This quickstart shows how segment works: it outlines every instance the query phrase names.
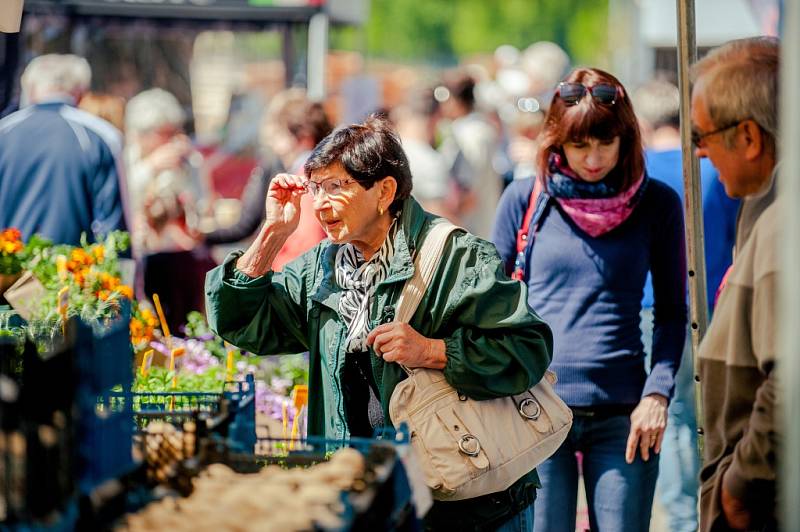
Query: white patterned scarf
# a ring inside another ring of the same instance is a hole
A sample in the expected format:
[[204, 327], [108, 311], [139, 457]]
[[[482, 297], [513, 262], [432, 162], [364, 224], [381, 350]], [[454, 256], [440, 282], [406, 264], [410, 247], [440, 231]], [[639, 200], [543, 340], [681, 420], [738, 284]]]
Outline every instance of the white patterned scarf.
[[370, 331], [369, 314], [377, 285], [386, 278], [394, 252], [394, 241], [398, 225], [395, 218], [380, 249], [368, 260], [351, 244], [344, 244], [337, 252], [335, 262], [336, 282], [344, 291], [337, 307], [348, 328], [346, 343], [346, 352], [362, 352], [367, 350], [366, 340]]

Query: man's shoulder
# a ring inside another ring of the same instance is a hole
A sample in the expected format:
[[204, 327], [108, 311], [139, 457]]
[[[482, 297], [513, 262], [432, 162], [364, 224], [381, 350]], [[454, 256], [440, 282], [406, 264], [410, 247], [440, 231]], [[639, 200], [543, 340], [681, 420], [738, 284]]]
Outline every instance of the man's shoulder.
[[731, 283], [754, 286], [758, 280], [768, 275], [778, 272], [782, 269], [780, 251], [782, 236], [782, 216], [784, 212], [782, 201], [776, 200], [771, 203], [759, 216], [756, 220], [749, 236], [736, 256], [734, 263], [735, 267], [732, 274]]
[[14, 127], [22, 123], [33, 116], [35, 111], [32, 107], [27, 107], [14, 112], [8, 115], [1, 120], [0, 121], [0, 134], [6, 134], [13, 131]]
[[122, 136], [120, 131], [107, 121], [97, 116], [80, 109], [65, 104], [60, 110], [59, 114], [64, 120], [83, 127], [97, 136], [116, 154], [121, 153], [122, 147]]
[[754, 224], [751, 238], [764, 243], [772, 242], [777, 244], [782, 232], [783, 223], [784, 206], [786, 202], [781, 198], [777, 198], [763, 211]]

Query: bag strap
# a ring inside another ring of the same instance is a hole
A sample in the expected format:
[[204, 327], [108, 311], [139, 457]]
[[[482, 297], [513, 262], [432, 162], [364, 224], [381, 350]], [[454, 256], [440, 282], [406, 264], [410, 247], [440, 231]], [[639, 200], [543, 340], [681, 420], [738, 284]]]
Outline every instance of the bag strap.
[[[406, 281], [398, 301], [395, 316], [396, 321], [408, 323], [413, 316], [421, 300], [427, 291], [442, 257], [445, 245], [450, 234], [454, 231], [463, 229], [443, 219], [434, 223], [418, 249], [414, 261], [414, 275]], [[409, 375], [413, 374], [415, 370], [401, 364], [401, 368]]]
[[523, 281], [526, 268], [525, 254], [529, 239], [534, 239], [537, 228], [535, 228], [533, 233], [529, 237], [530, 226], [538, 207], [538, 201], [542, 191], [542, 186], [540, 180], [534, 176], [534, 186], [528, 202], [528, 206], [520, 228], [517, 232], [516, 245], [516, 249], [517, 253], [515, 261], [514, 269], [511, 275], [511, 279]]
[[441, 218], [440, 221], [435, 222], [418, 249], [414, 261], [414, 274], [406, 282], [399, 298], [396, 310], [396, 321], [408, 323], [415, 312], [431, 281], [441, 259], [446, 241], [452, 232], [461, 228]]

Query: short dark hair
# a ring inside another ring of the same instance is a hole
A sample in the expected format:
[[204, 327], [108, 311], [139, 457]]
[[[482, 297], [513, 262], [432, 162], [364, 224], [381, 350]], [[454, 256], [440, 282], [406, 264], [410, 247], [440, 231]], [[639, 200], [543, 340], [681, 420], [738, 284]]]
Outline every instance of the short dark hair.
[[400, 211], [403, 201], [409, 197], [412, 189], [412, 178], [407, 158], [399, 138], [386, 118], [372, 114], [362, 123], [339, 128], [335, 130], [321, 141], [314, 149], [304, 166], [305, 176], [310, 178], [313, 171], [328, 167], [338, 162], [342, 164], [348, 174], [366, 189], [370, 189], [376, 182], [388, 176], [393, 176], [397, 183], [395, 198], [389, 208], [394, 215]]
[[304, 101], [300, 102], [290, 102], [278, 117], [285, 123], [288, 130], [296, 139], [300, 139], [304, 136], [310, 137], [315, 146], [331, 132], [332, 127], [323, 107], [320, 103]]
[[556, 93], [553, 97], [541, 135], [537, 164], [540, 176], [547, 176], [549, 158], [552, 153], [562, 153], [564, 143], [588, 138], [609, 139], [620, 136], [620, 146], [618, 166], [623, 174], [623, 188], [629, 187], [641, 176], [645, 169], [644, 154], [640, 131], [633, 107], [627, 93], [618, 79], [607, 72], [594, 68], [576, 68], [563, 81], [593, 86], [602, 83], [622, 88], [622, 96], [612, 105], [600, 104], [590, 97], [585, 97], [576, 105], [567, 106]]
[[475, 96], [474, 92], [476, 83], [474, 78], [469, 74], [462, 70], [456, 70], [446, 73], [443, 80], [444, 86], [448, 89], [450, 96], [462, 103], [471, 109], [475, 107]]

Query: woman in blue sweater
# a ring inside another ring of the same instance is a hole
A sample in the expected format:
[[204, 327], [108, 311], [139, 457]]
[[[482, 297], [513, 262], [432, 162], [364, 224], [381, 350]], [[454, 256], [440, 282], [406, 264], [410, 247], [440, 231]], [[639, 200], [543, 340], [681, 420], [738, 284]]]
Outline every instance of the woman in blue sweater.
[[[553, 328], [554, 342], [553, 368], [559, 378], [556, 390], [575, 412], [574, 424], [564, 446], [538, 468], [543, 486], [538, 498], [534, 529], [538, 532], [574, 531], [580, 452], [592, 531], [648, 531], [658, 467], [658, 456], [667, 418], [667, 409], [682, 351], [686, 326], [684, 226], [680, 201], [675, 191], [646, 175], [639, 129], [628, 94], [616, 78], [602, 70], [579, 68], [570, 73], [557, 89], [545, 120], [538, 157], [539, 178], [511, 183], [499, 204], [493, 238], [510, 274], [516, 270], [528, 285], [530, 306]], [[645, 368], [645, 356], [640, 334], [640, 304], [648, 270], [652, 273], [655, 300], [653, 349], [649, 371]], [[534, 206], [524, 251], [517, 253], [517, 235], [532, 201]]]

